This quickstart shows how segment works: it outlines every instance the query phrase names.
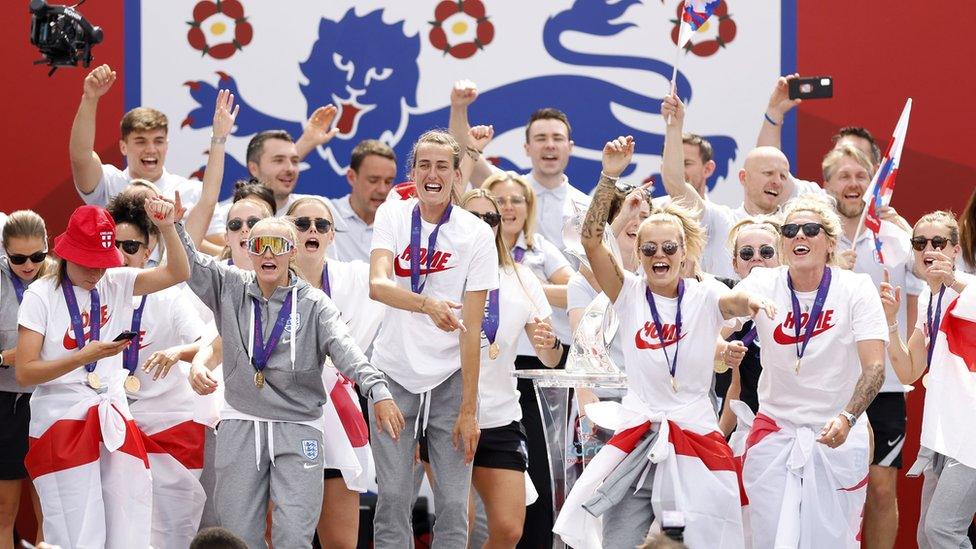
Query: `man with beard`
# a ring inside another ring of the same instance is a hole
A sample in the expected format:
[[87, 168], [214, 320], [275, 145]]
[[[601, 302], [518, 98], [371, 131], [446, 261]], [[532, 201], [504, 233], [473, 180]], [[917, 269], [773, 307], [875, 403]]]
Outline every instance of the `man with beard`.
[[[917, 313], [918, 294], [922, 291], [924, 283], [916, 278], [911, 271], [910, 253], [907, 249], [910, 231], [902, 238], [885, 244], [886, 263], [901, 255], [900, 263], [883, 265], [876, 258], [872, 233], [862, 227], [855, 239], [865, 204], [863, 198], [876, 168], [870, 158], [852, 144], [839, 139], [837, 146], [825, 155], [822, 165], [825, 191], [835, 199], [843, 228], [843, 234], [838, 236], [837, 246], [840, 265], [856, 272], [868, 274], [878, 287], [884, 281], [886, 272], [895, 285], [904, 288], [907, 295], [898, 313], [898, 328], [904, 340], [906, 326], [913, 326]], [[891, 548], [897, 535], [898, 516], [896, 492], [897, 473], [902, 464], [902, 449], [905, 437], [906, 414], [904, 388], [891, 366], [887, 356], [885, 381], [878, 395], [866, 410], [874, 435], [874, 453], [870, 468], [864, 514], [864, 538], [867, 548]], [[893, 223], [903, 230], [903, 221], [890, 207], [882, 215], [884, 224]], [[902, 254], [895, 253], [888, 246], [905, 246]]]
[[337, 259], [344, 261], [360, 260], [368, 262], [373, 232], [373, 222], [377, 209], [386, 199], [395, 180], [397, 167], [395, 154], [391, 147], [380, 141], [372, 139], [362, 140], [353, 150], [346, 176], [351, 189], [349, 194], [334, 201], [334, 210], [339, 215], [335, 218], [337, 230], [335, 244]]

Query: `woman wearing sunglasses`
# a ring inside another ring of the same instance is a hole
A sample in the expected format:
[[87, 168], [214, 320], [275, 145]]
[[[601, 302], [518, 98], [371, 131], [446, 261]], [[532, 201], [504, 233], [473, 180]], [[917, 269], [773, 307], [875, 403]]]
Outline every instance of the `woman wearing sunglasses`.
[[245, 246], [252, 272], [230, 267], [194, 249], [192, 241], [182, 232], [182, 243], [191, 259], [190, 289], [214, 312], [222, 338], [224, 401], [217, 437], [215, 505], [222, 524], [239, 534], [251, 548], [263, 544], [269, 497], [277, 501], [272, 514], [274, 546], [297, 547], [310, 545], [322, 500], [322, 450], [323, 426], [322, 404], [328, 400], [322, 381], [322, 368], [327, 358], [348, 377], [356, 380], [363, 393], [372, 399], [380, 425], [395, 437], [403, 420], [390, 397], [384, 375], [371, 366], [355, 343], [335, 307], [326, 296], [299, 278], [294, 269], [297, 233], [291, 221], [269, 217], [254, 224]]
[[[28, 449], [28, 431], [30, 420], [30, 397], [33, 387], [20, 385], [15, 378], [16, 347], [18, 338], [17, 318], [24, 291], [50, 268], [52, 262], [47, 259], [48, 241], [44, 220], [32, 210], [20, 210], [10, 214], [2, 231], [2, 243], [7, 255], [0, 260], [0, 370], [0, 489], [0, 540], [12, 540], [14, 524], [21, 499], [21, 488], [27, 475], [24, 459]], [[40, 531], [40, 505], [32, 485], [28, 483]]]
[[174, 228], [174, 210], [180, 210], [178, 193], [176, 205], [157, 197], [146, 201], [146, 211], [167, 242], [166, 260], [161, 266], [142, 270], [122, 268], [122, 255], [113, 245], [116, 238], [114, 221], [103, 208], [82, 205], [71, 215], [66, 231], [55, 239], [54, 253], [61, 258], [57, 270], [27, 288], [19, 315], [16, 378], [22, 385], [37, 384], [31, 399], [30, 434], [33, 440], [25, 462], [40, 497], [44, 518], [44, 537], [49, 543], [75, 547], [149, 547], [150, 539], [152, 483], [141, 433], [133, 423], [123, 384], [125, 377], [120, 354], [130, 341], [121, 334], [130, 328], [134, 295], [149, 295], [184, 281], [188, 275], [187, 259]]
[[919, 306], [922, 311], [907, 343], [898, 335], [897, 315], [904, 289], [886, 282], [881, 285], [880, 292], [892, 340], [887, 352], [901, 383], [911, 384], [924, 374], [923, 383], [926, 389], [919, 455], [908, 475], [915, 477], [924, 471], [921, 516], [917, 532], [918, 547], [967, 547], [967, 530], [976, 511], [976, 453], [972, 443], [976, 434], [976, 427], [965, 410], [972, 410], [976, 399], [976, 388], [968, 371], [961, 379], [954, 364], [945, 364], [933, 359], [936, 340], [946, 315], [964, 289], [976, 281], [976, 277], [954, 268], [960, 252], [959, 227], [951, 213], [937, 211], [922, 216], [915, 225], [911, 241], [917, 273], [928, 283], [919, 297]]
[[772, 320], [760, 316], [754, 321], [761, 347], [762, 372], [758, 387], [759, 411], [750, 431], [743, 468], [743, 484], [749, 498], [753, 547], [768, 547], [784, 544], [793, 547], [856, 547], [866, 493], [864, 481], [870, 461], [867, 421], [857, 421], [877, 394], [884, 380], [884, 349], [888, 332], [877, 291], [869, 276], [833, 266], [842, 224], [833, 207], [821, 198], [810, 196], [797, 199], [786, 208], [778, 254], [785, 265], [777, 268], [755, 268], [736, 288], [772, 299], [779, 312]]
[[[737, 469], [732, 453], [718, 429], [717, 418], [709, 395], [712, 383], [715, 343], [722, 327], [731, 317], [771, 317], [776, 309], [765, 300], [706, 281], [681, 277], [681, 270], [688, 257], [687, 249], [700, 250], [706, 236], [691, 212], [674, 203], [655, 211], [638, 226], [637, 237], [641, 276], [625, 271], [603, 243], [604, 228], [618, 177], [630, 163], [634, 150], [634, 138], [627, 136], [608, 142], [603, 150], [603, 171], [580, 235], [595, 278], [612, 302], [619, 321], [619, 333], [625, 338], [624, 357], [628, 365], [628, 391], [621, 405], [612, 404], [591, 406], [587, 415], [596, 423], [616, 431], [614, 438], [602, 448], [575, 484], [554, 528], [568, 545], [579, 546], [592, 544], [594, 522], [587, 512], [602, 517], [602, 541], [605, 547], [631, 547], [640, 544], [655, 517], [668, 510], [683, 513], [685, 542], [694, 547], [742, 547], [743, 538]], [[654, 495], [683, 493], [676, 501]], [[601, 413], [609, 407], [616, 408], [616, 413]]]
[[[352, 383], [330, 365], [322, 373], [330, 398], [324, 409], [326, 424], [326, 445], [323, 499], [317, 529], [319, 540], [323, 547], [356, 547], [359, 530], [359, 493], [367, 490], [371, 456], [368, 438], [368, 428]], [[370, 347], [383, 317], [383, 305], [369, 298], [369, 265], [360, 261], [344, 262], [327, 258], [326, 252], [334, 244], [335, 234], [332, 213], [324, 201], [316, 196], [296, 199], [289, 207], [285, 215], [293, 221], [298, 231], [298, 240], [296, 264], [301, 275], [311, 286], [321, 290], [332, 299], [358, 346], [364, 350]]]
[[[716, 361], [716, 394], [722, 398], [722, 409], [719, 423], [723, 433], [729, 436], [736, 424], [736, 416], [728, 405], [731, 400], [739, 400], [746, 403], [755, 415], [758, 411], [758, 381], [762, 371], [759, 346], [754, 323], [750, 320], [726, 336], [727, 345], [720, 345], [719, 356]], [[733, 226], [728, 237], [733, 256], [732, 267], [739, 280], [746, 278], [756, 267], [774, 268], [780, 265], [778, 250], [780, 235], [780, 223], [775, 218], [766, 216], [744, 218]]]
[[[153, 475], [153, 496], [152, 547], [178, 549], [188, 546], [198, 530], [206, 496], [199, 480], [204, 458], [204, 426], [194, 421], [194, 410], [198, 398], [182, 373], [170, 373], [171, 368], [190, 361], [200, 347], [200, 339], [205, 327], [186, 293], [178, 286], [133, 299], [133, 312], [128, 329], [136, 335], [121, 357], [126, 376], [124, 384], [134, 422], [146, 436], [145, 442]], [[109, 202], [108, 211], [116, 223], [116, 246], [122, 253], [124, 266], [145, 270], [151, 246], [158, 240], [159, 232], [146, 215], [144, 209], [145, 197], [122, 192]]]

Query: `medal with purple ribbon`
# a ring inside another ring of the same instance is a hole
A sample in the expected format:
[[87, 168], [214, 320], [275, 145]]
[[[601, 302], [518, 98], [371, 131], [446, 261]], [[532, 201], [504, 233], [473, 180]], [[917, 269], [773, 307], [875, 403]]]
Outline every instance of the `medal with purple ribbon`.
[[140, 380], [134, 375], [139, 363], [139, 355], [141, 339], [141, 320], [147, 297], [145, 294], [141, 299], [140, 304], [133, 312], [130, 331], [137, 333], [127, 348], [123, 350], [123, 366], [128, 372], [124, 385], [127, 392], [132, 393], [138, 392], [141, 386]]
[[[85, 345], [84, 325], [74, 291], [74, 287], [66, 275], [62, 279], [62, 289], [69, 315], [71, 325], [76, 341], [76, 349], [81, 350]], [[96, 341], [100, 339], [100, 324], [101, 320], [100, 305], [100, 297], [96, 288], [89, 291], [91, 304], [89, 321], [90, 325], [90, 341]], [[95, 370], [97, 365], [97, 361], [85, 365], [84, 367], [87, 372], [86, 380], [90, 387], [97, 390], [102, 387], [101, 381]]]
[[[753, 322], [750, 321], [743, 325], [743, 330], [746, 330], [745, 326], [753, 325], [749, 328], [741, 339], [737, 340], [732, 336], [729, 336], [726, 341], [730, 343], [736, 341], [740, 341], [744, 347], [748, 348], [756, 338], [757, 334], [757, 330]], [[724, 359], [714, 362], [714, 372], [718, 374], [724, 373], [730, 369]]]
[[278, 315], [277, 319], [266, 343], [262, 343], [263, 331], [261, 316], [261, 307], [257, 298], [252, 297], [254, 319], [253, 354], [251, 361], [256, 371], [254, 378], [254, 383], [257, 389], [263, 388], [265, 381], [263, 370], [268, 363], [271, 355], [277, 346], [291, 315], [292, 301], [286, 297]]
[[678, 385], [676, 380], [676, 376], [678, 357], [678, 347], [681, 334], [681, 305], [684, 293], [685, 287], [683, 279], [679, 279], [677, 291], [677, 303], [675, 319], [674, 344], [674, 356], [673, 361], [668, 355], [666, 348], [667, 344], [664, 338], [664, 329], [656, 305], [653, 294], [649, 288], [646, 288], [646, 299], [649, 305], [654, 325], [661, 345], [661, 349], [664, 354], [668, 365], [671, 381], [672, 388], [674, 392], [678, 392]]
[[[797, 357], [795, 368], [795, 374], [799, 373], [802, 358], [818, 321], [827, 297], [831, 280], [831, 268], [825, 265], [823, 274], [817, 290], [813, 306], [808, 317], [801, 344], [794, 340]], [[795, 336], [796, 340], [800, 340], [801, 320], [800, 304], [793, 286], [791, 277], [787, 271], [787, 281], [791, 296], [791, 301], [793, 316]]]
[[429, 236], [426, 251], [424, 281], [420, 280], [421, 271], [420, 264], [420, 244], [422, 228], [422, 222], [419, 202], [415, 206], [412, 213], [410, 249], [411, 287], [413, 292], [418, 294], [422, 293], [425, 286], [427, 276], [432, 263], [436, 241], [440, 228], [450, 217], [452, 205], [448, 204], [441, 218]]
[[331, 298], [331, 289], [330, 280], [328, 272], [328, 263], [325, 263], [322, 274], [321, 283], [321, 287], [323, 292]]
[[489, 343], [488, 352], [489, 358], [493, 360], [499, 356], [500, 352], [500, 348], [496, 340], [499, 323], [499, 289], [489, 291], [486, 304], [486, 312], [483, 324], [483, 331]]

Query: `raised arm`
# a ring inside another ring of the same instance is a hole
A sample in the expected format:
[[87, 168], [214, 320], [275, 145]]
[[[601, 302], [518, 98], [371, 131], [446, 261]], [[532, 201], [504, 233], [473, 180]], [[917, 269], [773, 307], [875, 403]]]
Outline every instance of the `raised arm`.
[[197, 247], [201, 246], [217, 203], [223, 177], [226, 141], [232, 130], [239, 110], [239, 105], [234, 106], [234, 95], [227, 90], [221, 90], [217, 97], [214, 116], [210, 149], [208, 153], [208, 161], [204, 175], [201, 195], [199, 200], [188, 215], [185, 224], [185, 230]]
[[910, 323], [906, 328], [906, 332], [910, 334], [907, 344], [902, 339], [898, 329], [897, 314], [901, 304], [902, 287], [893, 287], [890, 283], [888, 271], [884, 271], [884, 280], [878, 289], [889, 329], [890, 342], [887, 348], [887, 352], [893, 368], [900, 382], [907, 385], [913, 383], [924, 374], [927, 364], [927, 351], [924, 334]]
[[469, 188], [475, 188], [471, 181], [474, 171], [477, 167], [478, 162], [482, 159], [484, 150], [494, 135], [494, 130], [492, 125], [479, 125], [469, 129], [466, 142], [461, 145], [463, 153], [460, 167], [461, 177], [456, 185], [459, 185], [458, 194], [460, 195]]
[[162, 264], [156, 267], [140, 271], [136, 276], [133, 291], [134, 295], [147, 295], [188, 280], [190, 276], [190, 269], [187, 252], [184, 248], [175, 227], [175, 221], [176, 215], [182, 217], [183, 211], [180, 201], [179, 193], [177, 191], [174, 203], [162, 198], [154, 197], [147, 199], [145, 207], [147, 215], [154, 224], [158, 227], [165, 244], [166, 256]]
[[623, 170], [629, 165], [635, 148], [633, 136], [621, 137], [607, 143], [603, 149], [602, 172], [593, 199], [588, 209], [581, 231], [581, 240], [595, 278], [600, 286], [613, 303], [615, 302], [624, 282], [624, 276], [622, 268], [610, 250], [602, 241], [609, 213], [610, 206], [616, 192], [615, 184]]
[[326, 144], [339, 132], [338, 128], [332, 127], [338, 109], [334, 105], [330, 104], [315, 110], [309, 120], [304, 129], [302, 134], [296, 142], [296, 149], [300, 159], [303, 159], [310, 153], [318, 147]]
[[667, 122], [664, 149], [662, 157], [662, 178], [666, 192], [675, 200], [682, 200], [686, 205], [699, 211], [703, 211], [703, 199], [691, 185], [685, 180], [684, 169], [683, 138], [683, 121], [685, 114], [685, 107], [682, 101], [676, 95], [672, 94], [662, 99], [662, 115]]
[[[477, 99], [478, 93], [476, 84], [469, 80], [460, 80], [455, 83], [451, 93], [450, 100], [449, 132], [459, 143], [464, 151], [466, 147], [471, 146], [470, 135], [471, 128], [468, 116], [468, 107]], [[483, 155], [479, 154], [472, 164], [470, 174], [466, 179], [475, 188], [480, 187], [482, 183], [491, 173], [491, 168]], [[480, 152], [484, 150], [483, 146], [478, 148]]]
[[76, 189], [83, 194], [90, 194], [97, 188], [102, 176], [101, 160], [94, 151], [97, 106], [100, 98], [109, 91], [118, 76], [108, 65], [104, 64], [91, 71], [84, 81], [82, 98], [71, 128], [69, 147], [69, 154], [73, 179]]
[[771, 146], [781, 150], [781, 142], [782, 126], [787, 113], [802, 102], [802, 99], [791, 100], [788, 93], [789, 81], [800, 77], [798, 73], [779, 77], [771, 94], [757, 140], [756, 147]]

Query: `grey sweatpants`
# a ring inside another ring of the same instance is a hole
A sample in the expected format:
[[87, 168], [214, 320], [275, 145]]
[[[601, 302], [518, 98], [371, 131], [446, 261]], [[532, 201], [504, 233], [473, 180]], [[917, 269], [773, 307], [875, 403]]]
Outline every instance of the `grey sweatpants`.
[[[306, 425], [290, 423], [270, 423], [273, 433], [273, 466], [269, 452], [268, 423], [239, 420], [224, 420], [218, 425], [215, 461], [216, 476], [215, 503], [220, 524], [242, 538], [249, 548], [265, 547], [266, 518], [269, 498], [274, 502], [272, 540], [275, 547], [282, 548], [311, 547], [314, 533], [320, 515], [323, 489], [322, 433]], [[256, 465], [255, 448], [255, 427], [258, 427], [260, 458]]]
[[[421, 395], [411, 393], [388, 377], [389, 389], [407, 424], [395, 443], [388, 433], [377, 429], [375, 419], [370, 421], [372, 451], [377, 473], [378, 496], [374, 522], [374, 546], [378, 549], [402, 549], [413, 547], [411, 520], [412, 507], [415, 497], [415, 471], [414, 454], [417, 443], [414, 426], [420, 409]], [[462, 548], [466, 546], [468, 497], [471, 481], [472, 465], [464, 463], [464, 452], [453, 447], [452, 432], [458, 416], [461, 398], [461, 373], [458, 371], [430, 392], [430, 411], [426, 431], [431, 466], [435, 480], [433, 487], [436, 519], [433, 530], [433, 548]]]
[[965, 466], [952, 458], [936, 454], [932, 462], [932, 468], [925, 471], [921, 500], [921, 515], [918, 527], [917, 538], [920, 549], [969, 549], [973, 547], [967, 536], [968, 529], [976, 512], [976, 469]]
[[[652, 466], [639, 489], [637, 483], [641, 480], [639, 476], [631, 485], [627, 493], [620, 502], [607, 509], [603, 514], [603, 546], [609, 548], [629, 548], [636, 547], [642, 544], [646, 538], [654, 518], [651, 499], [654, 474], [656, 467]], [[646, 454], [642, 451], [640, 456], [646, 460]]]

